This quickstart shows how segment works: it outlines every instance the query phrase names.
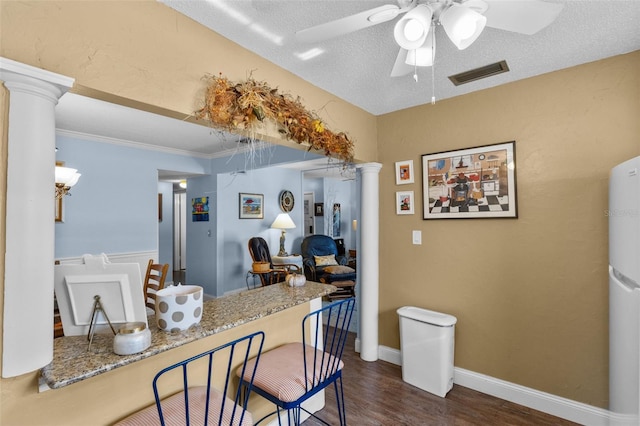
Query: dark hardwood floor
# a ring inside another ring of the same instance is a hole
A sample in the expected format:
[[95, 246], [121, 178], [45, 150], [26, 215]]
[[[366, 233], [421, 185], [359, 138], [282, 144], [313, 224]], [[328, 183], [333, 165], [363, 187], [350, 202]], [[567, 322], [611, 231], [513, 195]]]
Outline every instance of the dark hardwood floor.
[[[347, 420], [348, 425], [462, 425], [515, 425], [519, 426], [532, 425], [576, 425], [574, 423], [463, 387], [455, 385], [444, 399], [405, 383], [402, 379], [401, 367], [384, 361], [370, 362], [363, 361], [354, 350], [355, 335], [351, 334], [345, 349], [343, 379]], [[326, 393], [326, 407], [317, 414], [332, 425], [339, 425], [333, 387], [328, 387]], [[317, 419], [309, 418], [304, 425], [322, 425]]]

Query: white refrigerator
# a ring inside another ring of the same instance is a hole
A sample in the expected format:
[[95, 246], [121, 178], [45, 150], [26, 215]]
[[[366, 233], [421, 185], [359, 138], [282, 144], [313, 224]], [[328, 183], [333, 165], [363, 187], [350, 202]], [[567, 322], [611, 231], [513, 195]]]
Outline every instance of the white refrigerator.
[[609, 410], [611, 414], [610, 425], [640, 425], [640, 156], [618, 165], [611, 170], [609, 185], [609, 209], [605, 212], [609, 220], [609, 330], [610, 336], [609, 359]]

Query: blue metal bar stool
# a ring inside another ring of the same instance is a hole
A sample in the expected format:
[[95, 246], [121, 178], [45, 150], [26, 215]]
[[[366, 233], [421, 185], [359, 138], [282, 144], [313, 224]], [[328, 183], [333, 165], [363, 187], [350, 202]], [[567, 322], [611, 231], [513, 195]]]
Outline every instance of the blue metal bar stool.
[[[158, 373], [153, 380], [153, 387], [156, 403], [137, 412], [120, 421], [116, 426], [187, 425], [250, 426], [254, 423], [251, 414], [247, 409], [249, 392], [244, 392], [245, 388], [251, 389], [253, 380], [263, 347], [265, 335], [260, 331], [225, 344], [165, 368]], [[232, 371], [238, 369], [247, 380], [235, 390], [232, 384], [233, 375]], [[182, 383], [181, 389], [176, 389], [176, 383]], [[163, 389], [170, 389], [160, 393], [161, 383]]]
[[340, 420], [340, 425], [346, 425], [346, 416], [342, 383], [342, 369], [344, 365], [341, 360], [356, 299], [351, 298], [329, 304], [323, 308], [306, 315], [302, 322], [302, 342], [289, 343], [270, 350], [263, 353], [255, 373], [255, 378], [252, 385], [251, 376], [246, 372], [252, 370], [254, 359], [249, 361], [245, 373], [237, 369], [237, 374], [241, 379], [241, 384], [252, 389], [256, 393], [276, 404], [276, 411], [259, 420], [257, 424], [274, 414], [278, 415], [279, 425], [281, 417], [281, 409], [286, 410], [288, 423], [301, 424], [301, 410], [316, 418], [325, 424], [329, 424], [305, 409], [301, 404], [330, 385], [334, 385]]

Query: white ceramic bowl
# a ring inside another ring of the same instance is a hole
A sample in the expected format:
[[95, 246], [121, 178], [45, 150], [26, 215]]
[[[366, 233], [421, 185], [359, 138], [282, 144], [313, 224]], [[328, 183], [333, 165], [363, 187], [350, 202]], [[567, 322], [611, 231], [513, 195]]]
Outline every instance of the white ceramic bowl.
[[202, 317], [203, 305], [203, 289], [201, 286], [187, 285], [179, 285], [164, 288], [156, 293], [156, 321], [159, 328], [166, 331], [171, 332], [183, 331], [200, 323]]

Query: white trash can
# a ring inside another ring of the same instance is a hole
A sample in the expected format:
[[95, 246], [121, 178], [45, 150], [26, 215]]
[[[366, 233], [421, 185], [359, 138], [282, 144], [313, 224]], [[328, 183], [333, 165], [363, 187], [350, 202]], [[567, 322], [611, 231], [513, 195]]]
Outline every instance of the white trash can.
[[443, 398], [453, 385], [454, 337], [454, 327], [457, 321], [456, 317], [450, 315], [410, 306], [406, 306], [396, 310], [399, 316], [402, 365], [402, 377], [405, 382]]

